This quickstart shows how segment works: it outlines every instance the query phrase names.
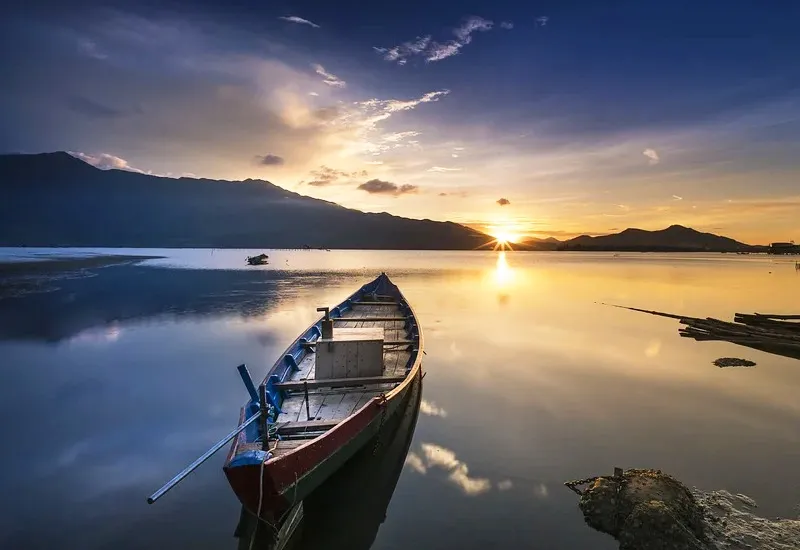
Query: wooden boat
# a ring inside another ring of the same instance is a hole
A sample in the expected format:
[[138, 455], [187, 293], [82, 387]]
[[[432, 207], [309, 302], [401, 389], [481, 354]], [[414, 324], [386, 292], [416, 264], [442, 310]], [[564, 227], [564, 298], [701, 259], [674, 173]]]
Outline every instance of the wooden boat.
[[[242, 504], [251, 514], [271, 522], [305, 498], [341, 467], [380, 431], [387, 419], [400, 409], [408, 391], [421, 376], [423, 340], [416, 316], [400, 291], [384, 273], [365, 285], [307, 329], [292, 343], [268, 372], [257, 393], [245, 370], [242, 375], [252, 398], [240, 412], [239, 433], [234, 439], [224, 467], [229, 483]], [[383, 328], [382, 357], [383, 365], [380, 376], [322, 377], [322, 371], [316, 372], [317, 355], [328, 353], [324, 348], [318, 352], [317, 346], [329, 346], [330, 337], [357, 328]], [[259, 414], [258, 422], [251, 421]]]
[[262, 254], [255, 256], [248, 256], [245, 261], [250, 265], [264, 265], [268, 264], [268, 255], [262, 253]]
[[267, 525], [243, 509], [235, 531], [239, 550], [263, 549], [280, 550], [299, 548], [306, 550], [367, 550], [372, 547], [380, 527], [387, 515], [387, 510], [402, 471], [412, 439], [418, 416], [422, 390], [422, 377], [416, 377], [405, 397], [406, 402], [394, 416], [388, 417], [381, 432], [376, 436], [381, 443], [374, 447], [369, 443], [359, 451], [341, 468], [312, 493], [287, 513], [277, 525]]

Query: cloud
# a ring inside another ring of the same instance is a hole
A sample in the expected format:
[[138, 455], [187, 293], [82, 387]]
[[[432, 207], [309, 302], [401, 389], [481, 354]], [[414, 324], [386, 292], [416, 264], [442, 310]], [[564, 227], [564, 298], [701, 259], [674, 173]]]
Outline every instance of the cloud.
[[503, 480], [497, 483], [497, 489], [501, 491], [505, 491], [510, 490], [513, 486], [513, 482], [510, 480]]
[[118, 118], [123, 116], [127, 113], [120, 109], [106, 105], [83, 96], [73, 95], [66, 98], [66, 105], [68, 109], [74, 112], [91, 118], [104, 119], [109, 119]]
[[540, 16], [535, 19], [535, 20], [538, 25], [542, 26], [546, 26], [549, 21], [549, 17], [547, 16]]
[[316, 92], [312, 92], [314, 91], [310, 92], [309, 91], [308, 95], [313, 97], [317, 97], [320, 95]]
[[473, 477], [470, 476], [468, 466], [457, 458], [454, 452], [441, 446], [425, 443], [421, 443], [421, 449], [427, 468], [436, 467], [449, 471], [448, 480], [452, 483], [457, 486], [468, 496], [475, 496], [491, 490], [492, 485], [489, 479]]
[[549, 493], [548, 489], [546, 485], [542, 483], [541, 483], [534, 487], [534, 494], [540, 498], [544, 498], [548, 497]]
[[501, 206], [505, 206], [510, 204], [510, 202], [508, 199], [504, 198], [501, 198], [497, 200], [496, 203]]
[[514, 26], [513, 22], [508, 21], [504, 21], [500, 23], [500, 27], [504, 29], [509, 30], [514, 28]]
[[139, 173], [147, 173], [142, 170], [132, 167], [125, 159], [106, 153], [96, 154], [89, 154], [78, 152], [69, 151], [69, 154], [100, 169], [105, 170], [116, 169], [129, 171]]
[[410, 194], [417, 193], [419, 189], [418, 186], [409, 184], [398, 185], [388, 181], [377, 179], [372, 179], [358, 186], [357, 189], [365, 191], [371, 194], [387, 194], [395, 196], [399, 196], [405, 194]]
[[649, 159], [649, 164], [654, 165], [659, 163], [660, 159], [658, 154], [655, 150], [651, 148], [647, 148], [641, 153]]
[[383, 59], [390, 62], [396, 62], [402, 66], [407, 62], [407, 58], [413, 55], [421, 54], [429, 46], [431, 39], [431, 35], [422, 37], [417, 37], [412, 41], [405, 42], [397, 46], [390, 48], [373, 47], [374, 51], [382, 55]]
[[417, 454], [411, 450], [406, 457], [405, 461], [405, 465], [409, 466], [413, 470], [423, 475], [427, 473], [427, 469], [424, 463], [422, 458]]
[[451, 156], [453, 158], [458, 158], [459, 156], [460, 155], [456, 153], [452, 153]]
[[108, 58], [108, 54], [100, 50], [95, 42], [91, 40], [80, 40], [78, 44], [78, 48], [81, 53], [89, 57], [99, 60], [104, 60]]
[[314, 28], [320, 28], [320, 26], [306, 19], [296, 16], [282, 16], [277, 18], [278, 19], [293, 23], [306, 25], [310, 26]]
[[349, 183], [354, 179], [360, 177], [367, 177], [369, 173], [365, 170], [348, 172], [334, 169], [323, 165], [318, 169], [310, 172], [311, 181], [305, 182], [309, 186], [321, 187], [337, 183]]
[[318, 64], [313, 64], [312, 67], [318, 75], [323, 76], [323, 83], [329, 86], [340, 88], [346, 88], [346, 82], [335, 75], [326, 71], [322, 65]]
[[382, 165], [383, 163], [383, 161], [379, 160], [374, 160], [370, 161], [365, 161], [365, 164], [372, 165]]
[[447, 411], [442, 408], [438, 406], [433, 402], [423, 399], [420, 404], [420, 412], [425, 415], [434, 416], [445, 418], [447, 417]]
[[683, 200], [683, 197], [675, 195], [672, 195], [672, 198], [677, 201]]
[[283, 165], [285, 162], [284, 158], [276, 155], [270, 154], [265, 155], [261, 156], [260, 155], [256, 157], [257, 164], [261, 165], [270, 166], [276, 166]]
[[[458, 54], [461, 49], [472, 41], [472, 35], [476, 32], [483, 32], [491, 30], [494, 22], [477, 16], [472, 16], [465, 19], [461, 25], [451, 30], [456, 38], [442, 43], [432, 41], [430, 35], [416, 37], [413, 41], [409, 41], [393, 47], [373, 47], [374, 51], [382, 56], [384, 60], [397, 63], [404, 66], [410, 57], [417, 56], [423, 56], [427, 62], [439, 61]], [[513, 22], [502, 22], [501, 27], [505, 29], [513, 28]]]
[[454, 147], [452, 148], [456, 151], [462, 151], [466, 148], [462, 147]]
[[440, 166], [433, 166], [426, 171], [431, 172], [436, 172], [440, 173], [453, 172], [460, 171], [463, 169], [461, 168], [442, 167]]

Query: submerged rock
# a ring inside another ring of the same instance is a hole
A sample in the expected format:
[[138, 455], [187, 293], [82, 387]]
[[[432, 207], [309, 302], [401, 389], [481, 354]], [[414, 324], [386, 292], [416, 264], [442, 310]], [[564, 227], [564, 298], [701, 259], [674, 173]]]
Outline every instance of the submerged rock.
[[[691, 490], [673, 477], [658, 470], [632, 469], [624, 471], [618, 470], [615, 475], [594, 478], [581, 496], [579, 506], [587, 523], [592, 527], [613, 536], [619, 541], [621, 550], [800, 550], [800, 519], [766, 519], [751, 513], [756, 507], [755, 501], [744, 495], [734, 495], [725, 491], [702, 492], [696, 489]], [[581, 482], [566, 484], [572, 488]]]
[[769, 519], [757, 516], [753, 512], [758, 506], [749, 496], [739, 494], [735, 495], [723, 490], [707, 492], [693, 490], [696, 500], [703, 508], [705, 516], [706, 530], [710, 543], [710, 548], [717, 550], [800, 550], [800, 519]]
[[610, 534], [619, 540], [621, 550], [694, 550], [706, 548], [702, 510], [689, 490], [676, 479], [657, 470], [630, 469], [618, 476], [598, 477], [581, 496], [579, 506], [587, 523], [596, 529]]

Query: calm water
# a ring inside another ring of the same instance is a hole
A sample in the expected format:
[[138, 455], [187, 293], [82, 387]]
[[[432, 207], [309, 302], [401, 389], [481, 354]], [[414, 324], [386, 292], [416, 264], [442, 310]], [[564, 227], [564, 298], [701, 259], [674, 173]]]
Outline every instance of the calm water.
[[[145, 497], [232, 427], [246, 395], [234, 367], [243, 362], [260, 376], [295, 335], [316, 317], [315, 307], [336, 303], [384, 269], [401, 288], [420, 315], [427, 351], [420, 415], [395, 489], [391, 464], [354, 466], [353, 478], [370, 506], [353, 505], [350, 523], [307, 522], [308, 547], [325, 547], [324, 541], [348, 541], [352, 548], [372, 548], [617, 548], [614, 542], [584, 525], [575, 495], [561, 485], [565, 480], [611, 472], [614, 466], [660, 468], [701, 489], [724, 489], [753, 496], [765, 516], [791, 515], [800, 498], [800, 362], [724, 343], [700, 343], [678, 337], [678, 322], [599, 305], [599, 301], [729, 320], [735, 312], [800, 313], [800, 275], [790, 261], [754, 256], [715, 255], [371, 252], [274, 251], [269, 267], [243, 268], [243, 257], [254, 251], [150, 250], [136, 252], [168, 256], [136, 266], [107, 267], [53, 281], [54, 291], [0, 301], [0, 435], [5, 445], [0, 472], [0, 545], [4, 548], [234, 548], [240, 509], [221, 472], [222, 452], [154, 506], [146, 505]], [[755, 369], [719, 369], [710, 363], [723, 355], [755, 360]], [[399, 434], [393, 461], [402, 464], [406, 442]], [[0, 249], [4, 257], [54, 252]], [[330, 498], [327, 509], [340, 507]]]

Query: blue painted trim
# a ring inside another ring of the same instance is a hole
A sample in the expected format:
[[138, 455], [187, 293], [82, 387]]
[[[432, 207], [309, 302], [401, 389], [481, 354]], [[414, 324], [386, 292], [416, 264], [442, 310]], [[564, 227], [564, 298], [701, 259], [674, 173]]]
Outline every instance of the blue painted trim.
[[257, 391], [247, 368], [245, 364], [243, 364], [236, 367], [248, 392], [250, 396], [252, 402], [258, 403], [259, 400]]
[[292, 370], [297, 371], [299, 370], [298, 364], [293, 354], [287, 354], [285, 355], [284, 356], [284, 361], [290, 366]]
[[269, 452], [261, 450], [250, 450], [237, 454], [227, 466], [233, 468], [238, 467], [258, 465], [270, 459], [271, 455]]

